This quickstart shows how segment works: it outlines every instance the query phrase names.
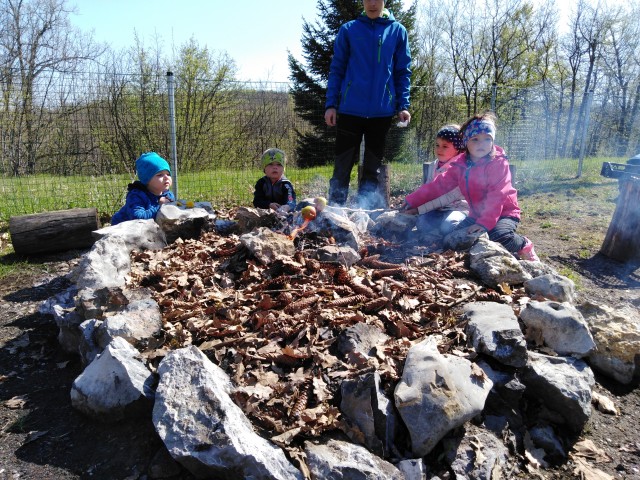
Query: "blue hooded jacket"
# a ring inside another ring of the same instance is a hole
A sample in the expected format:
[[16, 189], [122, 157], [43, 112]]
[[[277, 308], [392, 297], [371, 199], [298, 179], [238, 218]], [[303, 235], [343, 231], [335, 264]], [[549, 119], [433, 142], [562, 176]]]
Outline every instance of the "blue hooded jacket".
[[409, 107], [411, 60], [407, 31], [388, 10], [384, 9], [381, 17], [374, 19], [368, 18], [365, 13], [341, 26], [336, 37], [328, 82], [325, 109], [333, 107], [340, 113], [364, 117], [389, 117]]
[[154, 219], [156, 216], [161, 206], [159, 199], [165, 197], [174, 202], [175, 198], [172, 192], [168, 191], [159, 196], [154, 194], [147, 189], [146, 185], [139, 181], [128, 184], [128, 190], [125, 205], [121, 208], [112, 216], [111, 225], [116, 225], [125, 221], [140, 219]]

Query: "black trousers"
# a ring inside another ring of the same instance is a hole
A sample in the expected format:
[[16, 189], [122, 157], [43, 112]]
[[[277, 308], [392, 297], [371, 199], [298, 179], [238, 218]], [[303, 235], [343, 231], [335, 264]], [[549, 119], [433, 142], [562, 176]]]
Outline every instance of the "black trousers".
[[358, 192], [359, 201], [367, 203], [370, 208], [375, 201], [367, 201], [371, 195], [377, 195], [378, 175], [384, 154], [386, 138], [393, 117], [367, 118], [343, 114], [337, 116], [337, 132], [335, 154], [336, 154], [333, 175], [330, 181], [329, 202], [334, 205], [344, 205], [347, 199], [351, 173], [354, 165], [358, 164], [361, 140], [364, 136], [365, 146], [363, 164]]

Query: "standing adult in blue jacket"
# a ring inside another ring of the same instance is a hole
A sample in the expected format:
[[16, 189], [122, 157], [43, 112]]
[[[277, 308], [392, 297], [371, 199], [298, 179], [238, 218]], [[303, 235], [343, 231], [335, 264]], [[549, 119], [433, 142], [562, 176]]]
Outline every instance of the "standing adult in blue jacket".
[[361, 205], [370, 205], [371, 194], [377, 190], [379, 169], [382, 163], [386, 138], [393, 117], [396, 113], [399, 121], [406, 124], [410, 121], [409, 102], [411, 57], [407, 31], [384, 6], [384, 0], [363, 0], [364, 11], [358, 18], [342, 25], [336, 37], [328, 81], [325, 108], [325, 121], [328, 126], [337, 126], [335, 151], [336, 155], [333, 175], [330, 181], [329, 202], [334, 205], [344, 205], [347, 199], [351, 172], [358, 160], [360, 144], [364, 135], [365, 146], [363, 167], [358, 192]]

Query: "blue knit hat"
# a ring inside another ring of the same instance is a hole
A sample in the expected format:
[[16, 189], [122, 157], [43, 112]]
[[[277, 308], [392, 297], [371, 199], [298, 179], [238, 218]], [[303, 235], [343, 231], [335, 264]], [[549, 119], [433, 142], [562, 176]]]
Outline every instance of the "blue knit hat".
[[145, 152], [136, 161], [136, 169], [139, 180], [144, 184], [147, 185], [152, 178], [160, 171], [166, 170], [171, 173], [170, 167], [167, 161], [155, 152]]

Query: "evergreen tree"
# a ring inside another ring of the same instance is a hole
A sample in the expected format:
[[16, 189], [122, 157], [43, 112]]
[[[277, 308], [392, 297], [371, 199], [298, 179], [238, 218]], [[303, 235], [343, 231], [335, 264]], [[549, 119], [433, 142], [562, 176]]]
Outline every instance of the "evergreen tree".
[[[312, 126], [312, 130], [307, 132], [296, 131], [298, 138], [296, 150], [299, 166], [304, 167], [327, 164], [333, 161], [334, 154], [335, 128], [326, 127], [324, 116], [324, 109], [326, 89], [335, 38], [341, 25], [355, 18], [363, 12], [362, 0], [317, 0], [317, 10], [321, 19], [313, 23], [304, 20], [302, 41], [304, 64], [289, 54], [288, 60], [292, 85], [291, 92], [294, 98], [295, 112]], [[403, 12], [401, 0], [387, 0], [384, 5], [408, 31], [411, 44], [416, 8], [415, 2], [408, 10]], [[393, 151], [398, 149], [397, 135], [391, 130], [388, 139], [387, 151]]]

